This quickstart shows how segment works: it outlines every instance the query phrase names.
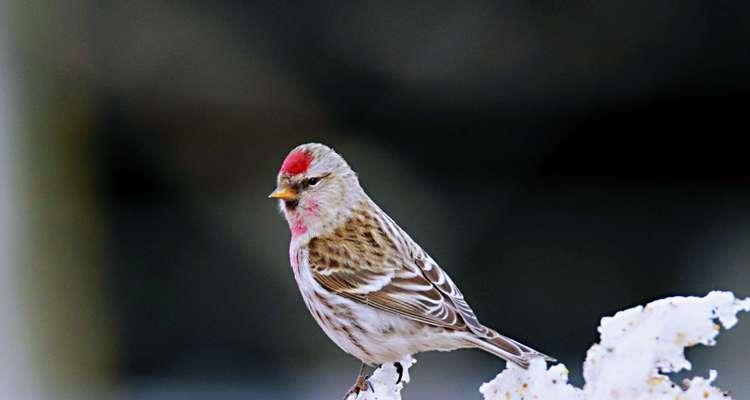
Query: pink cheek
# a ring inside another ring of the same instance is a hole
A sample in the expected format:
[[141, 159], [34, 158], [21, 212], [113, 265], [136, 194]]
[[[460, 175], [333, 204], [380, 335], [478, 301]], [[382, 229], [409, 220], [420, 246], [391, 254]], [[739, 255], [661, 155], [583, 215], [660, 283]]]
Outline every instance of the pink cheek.
[[310, 200], [308, 204], [306, 205], [304, 209], [307, 214], [314, 216], [320, 216], [320, 211], [319, 204], [318, 202], [314, 200]]

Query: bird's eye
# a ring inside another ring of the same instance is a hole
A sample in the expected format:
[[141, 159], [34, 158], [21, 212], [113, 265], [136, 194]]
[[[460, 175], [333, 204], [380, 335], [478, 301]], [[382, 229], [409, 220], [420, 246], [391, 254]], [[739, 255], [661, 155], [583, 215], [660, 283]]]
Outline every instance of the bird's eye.
[[311, 186], [315, 186], [320, 180], [321, 179], [317, 177], [307, 178], [307, 185]]

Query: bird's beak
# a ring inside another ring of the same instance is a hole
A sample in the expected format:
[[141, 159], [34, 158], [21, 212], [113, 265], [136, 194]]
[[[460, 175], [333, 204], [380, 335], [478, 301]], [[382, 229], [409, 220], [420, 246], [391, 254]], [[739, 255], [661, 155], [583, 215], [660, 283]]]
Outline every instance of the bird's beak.
[[271, 193], [268, 197], [271, 198], [284, 200], [289, 201], [297, 199], [298, 195], [296, 191], [290, 188], [286, 187], [281, 187], [283, 188], [278, 188]]

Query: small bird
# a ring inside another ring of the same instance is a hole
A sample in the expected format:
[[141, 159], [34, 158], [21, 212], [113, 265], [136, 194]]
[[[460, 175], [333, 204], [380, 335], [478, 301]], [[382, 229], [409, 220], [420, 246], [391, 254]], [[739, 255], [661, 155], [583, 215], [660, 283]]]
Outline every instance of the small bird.
[[339, 154], [323, 144], [309, 143], [294, 148], [283, 161], [277, 177], [277, 187], [268, 197], [279, 200], [279, 207], [288, 222], [291, 233], [289, 254], [292, 271], [307, 308], [328, 337], [343, 350], [363, 362], [354, 385], [345, 396], [365, 390], [369, 387], [365, 376], [368, 366], [399, 362], [404, 356], [426, 351], [450, 351], [462, 348], [478, 348], [525, 368], [533, 358], [553, 359], [481, 324], [453, 281], [424, 250], [381, 209], [363, 190], [356, 174]]

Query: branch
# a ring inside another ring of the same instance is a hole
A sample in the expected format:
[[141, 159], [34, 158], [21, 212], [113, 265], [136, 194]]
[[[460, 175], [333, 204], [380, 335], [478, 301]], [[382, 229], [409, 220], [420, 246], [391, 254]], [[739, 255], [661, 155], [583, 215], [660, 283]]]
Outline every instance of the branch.
[[[406, 356], [400, 362], [403, 367], [403, 372], [400, 383], [396, 383], [398, 379], [398, 373], [394, 364], [385, 364], [375, 370], [368, 380], [373, 390], [362, 392], [356, 397], [356, 400], [401, 400], [400, 392], [403, 388], [405, 384], [409, 382], [410, 378], [408, 369], [417, 361], [410, 356]], [[355, 395], [351, 395], [345, 400], [353, 400]]]

